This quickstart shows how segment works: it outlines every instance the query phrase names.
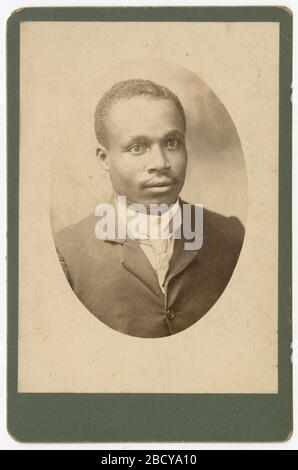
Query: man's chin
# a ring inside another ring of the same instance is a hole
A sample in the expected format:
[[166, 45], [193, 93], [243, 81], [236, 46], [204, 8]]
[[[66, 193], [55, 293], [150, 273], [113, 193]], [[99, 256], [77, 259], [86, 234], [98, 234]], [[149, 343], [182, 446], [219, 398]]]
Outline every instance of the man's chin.
[[151, 197], [144, 198], [142, 203], [147, 207], [149, 207], [154, 204], [154, 205], [159, 204], [157, 205], [165, 204], [169, 206], [170, 206], [176, 202], [178, 198], [178, 194], [170, 194], [166, 191], [165, 190], [163, 191], [153, 192], [153, 194], [149, 196]]

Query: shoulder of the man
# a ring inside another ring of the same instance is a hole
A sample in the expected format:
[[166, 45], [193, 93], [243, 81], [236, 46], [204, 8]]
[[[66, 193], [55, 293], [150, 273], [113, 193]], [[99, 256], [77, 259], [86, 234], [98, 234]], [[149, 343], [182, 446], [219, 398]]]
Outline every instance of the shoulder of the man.
[[224, 268], [225, 272], [235, 267], [241, 251], [243, 244], [245, 232], [243, 225], [237, 217], [233, 216], [227, 216], [205, 209], [204, 208], [203, 227], [203, 234], [204, 240], [203, 249], [207, 258], [217, 263], [217, 269], [221, 264]]
[[[226, 249], [230, 248], [237, 251], [241, 249], [243, 243], [245, 232], [244, 226], [236, 216], [227, 216], [210, 210], [204, 207], [203, 210], [203, 226], [204, 242], [206, 241], [209, 248], [213, 245], [221, 246], [225, 245]], [[191, 204], [192, 221], [194, 219], [196, 205]], [[184, 201], [180, 201], [184, 204], [188, 204]]]
[[92, 241], [96, 239], [95, 234], [95, 228], [97, 220], [94, 214], [90, 214], [77, 223], [69, 225], [64, 228], [57, 233], [54, 237], [56, 248], [58, 252], [66, 256], [70, 254], [78, 254], [81, 249], [88, 244], [92, 243]]
[[214, 238], [219, 241], [223, 241], [229, 245], [242, 245], [244, 239], [245, 231], [244, 226], [236, 216], [225, 216], [221, 214], [211, 211], [205, 208], [203, 214], [203, 220], [205, 231], [207, 236]]

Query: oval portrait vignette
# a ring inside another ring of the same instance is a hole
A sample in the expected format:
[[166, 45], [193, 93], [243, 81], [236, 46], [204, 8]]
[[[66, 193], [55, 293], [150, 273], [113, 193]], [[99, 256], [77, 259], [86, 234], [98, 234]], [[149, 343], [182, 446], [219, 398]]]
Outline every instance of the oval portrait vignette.
[[162, 338], [174, 335], [192, 326], [207, 314], [224, 292], [235, 270], [244, 240], [247, 205], [247, 178], [243, 152], [235, 124], [224, 105], [207, 83], [186, 68], [163, 60], [139, 60], [119, 64], [108, 72], [92, 79], [86, 87], [76, 91], [63, 129], [57, 137], [51, 172], [50, 219], [58, 259], [71, 289], [85, 308], [101, 322], [116, 331], [139, 338]]

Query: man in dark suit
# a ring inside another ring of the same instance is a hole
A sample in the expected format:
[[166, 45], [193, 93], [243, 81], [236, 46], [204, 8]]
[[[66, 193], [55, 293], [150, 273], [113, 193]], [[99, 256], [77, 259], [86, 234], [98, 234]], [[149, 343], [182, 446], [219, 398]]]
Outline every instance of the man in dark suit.
[[[123, 333], [144, 338], [163, 337], [178, 333], [195, 323], [213, 306], [224, 290], [235, 268], [243, 242], [244, 229], [236, 217], [229, 218], [204, 209], [198, 225], [196, 206], [192, 206], [187, 218], [183, 216], [184, 204], [179, 195], [184, 183], [187, 161], [187, 151], [185, 141], [186, 120], [183, 108], [177, 96], [168, 89], [148, 80], [129, 80], [116, 84], [104, 94], [97, 106], [95, 114], [95, 130], [99, 144], [97, 155], [105, 170], [109, 172], [114, 191], [111, 214], [116, 216], [107, 220], [108, 235], [103, 233], [103, 224], [98, 210], [77, 224], [64, 229], [56, 236], [56, 245], [62, 267], [75, 294], [91, 313], [108, 326]], [[138, 224], [129, 232], [129, 222], [138, 219]], [[201, 242], [197, 244], [198, 233], [201, 229], [203, 235]], [[126, 230], [120, 234], [116, 231], [124, 225]], [[153, 238], [151, 227], [160, 235]], [[158, 207], [157, 212], [150, 212], [152, 207]]]

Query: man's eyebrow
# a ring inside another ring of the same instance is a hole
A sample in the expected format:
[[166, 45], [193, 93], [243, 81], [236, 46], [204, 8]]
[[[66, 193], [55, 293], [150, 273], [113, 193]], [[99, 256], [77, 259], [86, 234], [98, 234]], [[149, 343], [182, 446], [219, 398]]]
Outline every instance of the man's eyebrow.
[[177, 129], [172, 129], [174, 130], [171, 130], [165, 134], [164, 139], [172, 137], [184, 137], [184, 133], [181, 130]]
[[133, 144], [138, 143], [146, 143], [150, 142], [150, 140], [148, 136], [144, 135], [135, 135], [137, 136], [132, 136], [127, 139], [124, 143], [123, 146], [126, 147]]

